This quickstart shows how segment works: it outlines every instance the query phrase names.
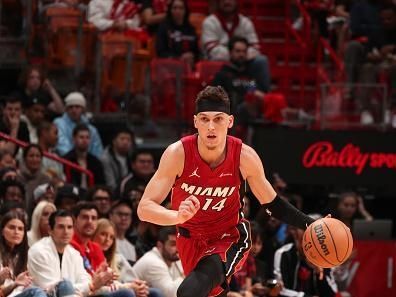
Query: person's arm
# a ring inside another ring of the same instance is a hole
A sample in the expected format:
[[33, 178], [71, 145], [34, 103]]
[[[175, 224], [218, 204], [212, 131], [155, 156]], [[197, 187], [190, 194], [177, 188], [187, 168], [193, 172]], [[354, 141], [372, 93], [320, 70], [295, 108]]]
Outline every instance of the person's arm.
[[64, 112], [64, 104], [60, 96], [56, 90], [53, 86], [51, 82], [47, 79], [43, 82], [43, 88], [47, 91], [50, 96], [52, 100], [53, 101], [49, 104], [48, 108], [57, 113], [60, 114]]
[[373, 219], [372, 215], [366, 210], [363, 199], [360, 195], [358, 198], [358, 210], [359, 212], [366, 221], [372, 221]]
[[[8, 124], [9, 128], [9, 133], [10, 137], [17, 139], [18, 137], [18, 133], [20, 126], [20, 118], [16, 116], [10, 117], [8, 118], [4, 116], [3, 123], [4, 121], [4, 125]], [[1, 141], [2, 145], [1, 146], [2, 149], [12, 152], [13, 154], [16, 153], [17, 147], [13, 142]]]
[[73, 147], [71, 140], [72, 139], [68, 137], [66, 130], [66, 125], [63, 121], [62, 118], [57, 118], [54, 122], [58, 129], [58, 142], [56, 148], [56, 149], [60, 156], [63, 156], [70, 151]]
[[[34, 284], [39, 287], [45, 290], [45, 289], [52, 288], [59, 281], [56, 277], [56, 273], [54, 273], [53, 266], [47, 264], [52, 259], [49, 259], [47, 254], [38, 251], [37, 248], [31, 248], [28, 253], [28, 257], [27, 268], [30, 275], [33, 279]], [[50, 262], [54, 265], [57, 263]]]
[[259, 40], [257, 36], [255, 28], [252, 22], [247, 18], [245, 18], [243, 23], [244, 23], [245, 38], [246, 38], [249, 44], [248, 53], [248, 59], [252, 59], [256, 57], [256, 56], [260, 54], [260, 49]]
[[255, 151], [250, 147], [244, 144], [243, 144], [241, 152], [240, 167], [243, 177], [248, 181], [250, 188], [255, 196], [263, 206], [268, 214], [286, 223], [299, 228], [305, 230], [307, 226], [313, 222], [314, 220], [296, 208], [287, 201], [279, 197], [265, 176], [264, 169], [261, 160]]
[[103, 153], [103, 146], [102, 141], [99, 134], [97, 130], [94, 126], [90, 125], [89, 126], [91, 134], [91, 141], [89, 149], [89, 152], [95, 156], [95, 157], [100, 158]]
[[[295, 266], [293, 268], [292, 264], [287, 262], [288, 257], [283, 255], [289, 250], [291, 243], [276, 250], [274, 257], [274, 275], [278, 281], [283, 284], [280, 294], [281, 296], [300, 297], [309, 297], [302, 291], [298, 291], [293, 289], [294, 277], [293, 279], [294, 274]], [[294, 271], [289, 271], [292, 269]]]
[[141, 221], [147, 221], [159, 225], [174, 225], [181, 224], [193, 217], [200, 207], [198, 199], [192, 195], [180, 204], [178, 211], [168, 209], [162, 206], [161, 205], [170, 191], [175, 181], [176, 177], [181, 175], [184, 165], [184, 150], [181, 141], [179, 141], [171, 145], [167, 148], [162, 156], [158, 169], [148, 184], [141, 200], [138, 206], [137, 213]]
[[142, 18], [145, 25], [150, 26], [155, 25], [160, 23], [165, 20], [166, 15], [165, 13], [161, 13], [155, 14], [154, 13], [153, 9], [150, 7], [148, 7], [144, 9], [142, 13]]
[[112, 190], [115, 190], [117, 187], [117, 182], [115, 173], [112, 168], [112, 163], [110, 153], [106, 151], [102, 156], [100, 160], [101, 160], [103, 167], [103, 168], [105, 183], [107, 186], [111, 187]]
[[105, 4], [101, 3], [103, 1], [91, 0], [88, 6], [88, 14], [87, 18], [89, 22], [93, 24], [98, 30], [103, 31], [109, 29], [114, 26], [115, 21], [107, 17], [108, 12], [106, 10]]

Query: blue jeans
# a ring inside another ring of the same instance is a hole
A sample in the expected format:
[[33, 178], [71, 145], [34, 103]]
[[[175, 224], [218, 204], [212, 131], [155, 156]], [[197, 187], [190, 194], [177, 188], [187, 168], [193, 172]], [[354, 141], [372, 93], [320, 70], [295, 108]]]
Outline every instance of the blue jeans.
[[108, 297], [136, 297], [136, 295], [133, 290], [124, 289], [120, 289], [118, 290], [110, 293], [100, 294], [100, 295]]
[[66, 280], [62, 280], [64, 281], [60, 281], [55, 288], [55, 296], [52, 297], [64, 297], [72, 295], [76, 294], [75, 293], [75, 289], [73, 285], [70, 281]]
[[35, 287], [31, 287], [24, 290], [19, 294], [14, 297], [47, 297], [47, 295], [41, 288]]
[[270, 91], [271, 76], [270, 75], [269, 62], [266, 56], [262, 55], [257, 55], [254, 59], [250, 60], [248, 64], [248, 70], [247, 70], [249, 74], [256, 82], [257, 89], [263, 92], [267, 92]]
[[149, 288], [149, 295], [147, 296], [152, 297], [164, 297], [163, 293], [161, 292], [162, 291], [156, 288]]

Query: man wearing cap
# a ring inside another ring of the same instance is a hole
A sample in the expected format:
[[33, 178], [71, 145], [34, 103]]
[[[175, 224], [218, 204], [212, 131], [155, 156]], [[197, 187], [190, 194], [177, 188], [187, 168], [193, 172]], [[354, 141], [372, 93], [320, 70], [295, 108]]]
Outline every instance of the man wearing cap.
[[31, 96], [27, 97], [27, 101], [25, 103], [25, 113], [21, 116], [21, 120], [26, 123], [29, 132], [30, 142], [33, 143], [38, 143], [38, 136], [37, 131], [39, 126], [45, 119], [46, 105], [47, 103], [43, 94], [38, 92]]
[[36, 206], [39, 202], [43, 201], [47, 201], [53, 203], [54, 203], [55, 198], [55, 194], [53, 186], [48, 183], [44, 183], [36, 187], [36, 188], [33, 192], [33, 196]]
[[86, 124], [89, 128], [91, 137], [91, 142], [89, 148], [89, 152], [99, 158], [102, 154], [103, 150], [102, 142], [99, 134], [97, 130], [94, 126], [90, 124], [88, 118], [83, 115], [85, 111], [86, 105], [86, 100], [83, 94], [79, 92], [73, 92], [68, 94], [65, 99], [66, 111], [61, 117], [57, 118], [54, 122], [58, 128], [58, 140], [57, 149], [59, 153], [63, 156], [68, 152], [73, 149], [73, 130], [77, 124], [82, 123]]
[[71, 211], [72, 209], [76, 204], [79, 200], [79, 189], [75, 186], [71, 184], [65, 184], [65, 185], [59, 188], [58, 188], [55, 200], [55, 205], [58, 209], [62, 209], [66, 210]]

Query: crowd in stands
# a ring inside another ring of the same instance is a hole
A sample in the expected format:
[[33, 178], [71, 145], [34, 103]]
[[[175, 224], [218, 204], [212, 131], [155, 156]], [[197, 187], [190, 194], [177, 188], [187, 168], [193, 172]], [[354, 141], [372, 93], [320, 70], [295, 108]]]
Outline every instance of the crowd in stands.
[[[2, 230], [0, 241], [0, 270], [1, 292], [6, 296], [64, 296], [68, 295], [91, 296], [99, 295], [112, 296], [157, 296], [176, 297], [177, 289], [185, 276], [177, 252], [175, 226], [162, 227], [140, 221], [136, 214], [137, 206], [147, 183], [155, 170], [154, 156], [149, 152], [134, 146], [134, 135], [125, 128], [116, 133], [110, 146], [112, 151], [111, 162], [101, 162], [102, 158], [95, 159], [94, 177], [101, 176], [102, 180], [89, 187], [87, 179], [64, 173], [63, 177], [50, 174], [42, 170], [42, 151], [39, 145], [31, 144], [21, 151], [22, 157], [18, 157], [17, 149], [14, 154], [3, 149], [0, 159], [0, 226]], [[302, 232], [288, 226], [268, 215], [264, 210], [251, 205], [258, 202], [248, 192], [244, 198], [244, 215], [252, 224], [252, 249], [245, 264], [232, 280], [228, 296], [300, 296], [341, 296], [349, 296], [347, 282], [353, 257], [342, 266], [325, 271], [324, 278], [320, 277], [321, 272], [304, 258], [300, 245]], [[367, 220], [374, 219], [365, 208], [363, 199], [352, 192], [344, 192], [327, 211], [353, 229], [352, 221], [359, 216]], [[80, 132], [82, 140], [75, 141], [71, 151], [81, 157], [79, 165], [89, 167], [89, 127], [78, 123], [73, 130], [74, 139]], [[303, 208], [303, 199], [289, 190], [286, 182], [278, 175], [274, 175], [272, 182], [279, 195], [291, 201], [299, 208]], [[103, 171], [115, 171], [111, 179], [107, 179]], [[78, 141], [84, 142], [84, 150], [79, 151]], [[109, 152], [107, 147], [102, 156]]]

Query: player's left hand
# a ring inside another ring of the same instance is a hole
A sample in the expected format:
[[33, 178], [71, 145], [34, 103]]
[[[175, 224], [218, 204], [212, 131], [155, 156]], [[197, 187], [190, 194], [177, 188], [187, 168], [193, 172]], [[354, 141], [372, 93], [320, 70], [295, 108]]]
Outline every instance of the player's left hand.
[[179, 206], [177, 218], [177, 224], [182, 224], [192, 218], [197, 212], [200, 208], [200, 203], [198, 199], [193, 195], [188, 196], [184, 201], [183, 200]]

